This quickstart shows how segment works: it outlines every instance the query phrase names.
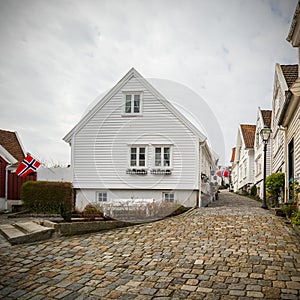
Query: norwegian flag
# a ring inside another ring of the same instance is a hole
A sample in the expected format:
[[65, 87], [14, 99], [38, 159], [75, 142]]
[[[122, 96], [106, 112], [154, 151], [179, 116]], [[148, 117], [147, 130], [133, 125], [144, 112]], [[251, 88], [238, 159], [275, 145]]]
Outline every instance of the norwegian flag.
[[33, 158], [30, 154], [27, 154], [27, 155], [22, 162], [21, 162], [16, 171], [16, 174], [21, 177], [25, 177], [31, 173], [36, 171], [39, 167], [40, 166], [40, 162], [39, 162]]

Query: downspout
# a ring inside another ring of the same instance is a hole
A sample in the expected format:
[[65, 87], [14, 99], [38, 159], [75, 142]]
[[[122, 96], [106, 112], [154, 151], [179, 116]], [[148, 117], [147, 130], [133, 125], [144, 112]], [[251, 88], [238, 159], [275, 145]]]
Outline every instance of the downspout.
[[8, 208], [8, 168], [12, 166], [12, 164], [8, 164], [5, 169], [5, 198], [4, 209], [7, 210]]
[[204, 141], [201, 142], [200, 140], [199, 145], [200, 146], [199, 149], [199, 187], [198, 204], [198, 208], [202, 207], [202, 200], [201, 196], [202, 190], [202, 181], [201, 176], [202, 170], [201, 172], [202, 162], [202, 146], [205, 145], [207, 137], [206, 139], [205, 137]]
[[287, 127], [280, 126], [279, 129], [280, 130], [284, 132], [284, 148], [283, 146], [284, 154], [284, 170], [285, 180], [284, 197], [284, 202], [288, 202], [289, 198], [289, 186], [288, 169], [288, 155], [287, 138]]

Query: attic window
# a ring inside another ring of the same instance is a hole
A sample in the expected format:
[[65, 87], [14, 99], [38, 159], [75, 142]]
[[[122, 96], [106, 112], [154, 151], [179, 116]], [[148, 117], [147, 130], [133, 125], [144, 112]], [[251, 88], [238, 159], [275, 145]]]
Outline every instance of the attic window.
[[139, 92], [127, 92], [125, 93], [124, 94], [124, 115], [140, 115], [141, 113], [142, 94]]

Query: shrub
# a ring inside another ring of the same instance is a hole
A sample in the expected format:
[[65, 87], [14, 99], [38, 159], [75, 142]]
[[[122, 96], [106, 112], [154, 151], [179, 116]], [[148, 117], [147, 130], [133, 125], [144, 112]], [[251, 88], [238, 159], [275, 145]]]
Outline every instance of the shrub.
[[255, 197], [257, 194], [257, 189], [256, 185], [253, 185], [250, 190], [250, 196], [251, 196]]
[[97, 205], [89, 204], [87, 205], [86, 205], [82, 213], [84, 218], [89, 221], [92, 221], [96, 219], [96, 217], [102, 217], [103, 215], [103, 213], [101, 209]]
[[290, 194], [290, 198], [292, 202], [298, 202], [298, 195], [300, 192], [300, 185], [297, 180], [294, 180], [294, 181], [290, 183], [289, 190]]
[[58, 182], [36, 181], [28, 181], [22, 185], [21, 192], [21, 197], [24, 203], [24, 207], [28, 210], [35, 213], [52, 213], [61, 214], [65, 221], [70, 221], [73, 207], [73, 193], [72, 184], [68, 182]]
[[294, 212], [292, 216], [292, 220], [291, 218], [292, 223], [298, 226], [300, 226], [300, 212]]
[[286, 204], [288, 205], [283, 205], [282, 210], [286, 215], [288, 218], [292, 218], [291, 217], [296, 211], [296, 207], [294, 205]]
[[249, 194], [246, 190], [242, 190], [241, 194], [244, 196], [248, 196]]
[[266, 178], [266, 188], [268, 193], [270, 193], [270, 197], [275, 197], [273, 198], [278, 199], [282, 190], [284, 189], [285, 181], [285, 177], [284, 173], [275, 173], [273, 174], [272, 174]]

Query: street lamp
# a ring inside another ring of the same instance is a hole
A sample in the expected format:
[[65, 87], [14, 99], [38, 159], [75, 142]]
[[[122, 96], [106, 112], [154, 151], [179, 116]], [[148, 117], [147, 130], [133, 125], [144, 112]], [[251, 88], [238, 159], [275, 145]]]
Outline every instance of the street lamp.
[[268, 207], [266, 201], [266, 156], [268, 140], [269, 140], [271, 132], [271, 129], [266, 126], [265, 125], [263, 129], [261, 129], [260, 134], [262, 138], [264, 145], [264, 160], [263, 179], [263, 199], [262, 208], [264, 209], [268, 209]]

